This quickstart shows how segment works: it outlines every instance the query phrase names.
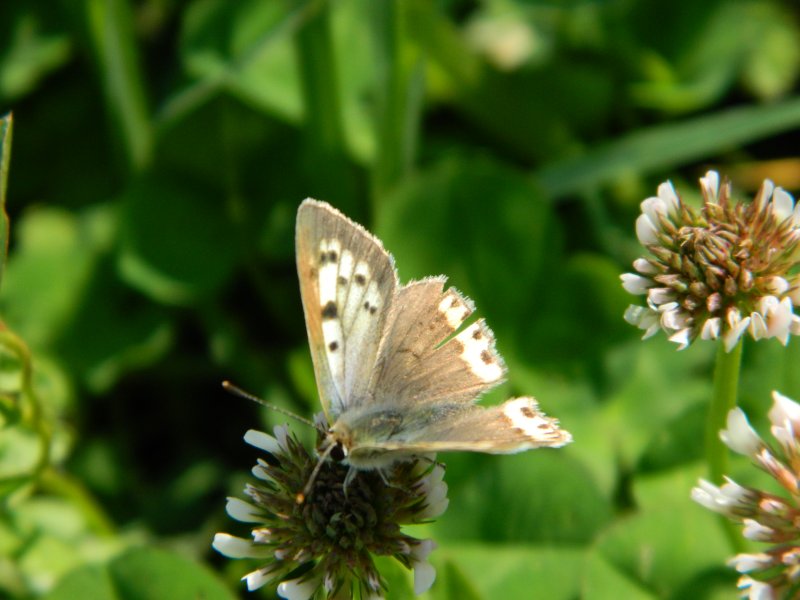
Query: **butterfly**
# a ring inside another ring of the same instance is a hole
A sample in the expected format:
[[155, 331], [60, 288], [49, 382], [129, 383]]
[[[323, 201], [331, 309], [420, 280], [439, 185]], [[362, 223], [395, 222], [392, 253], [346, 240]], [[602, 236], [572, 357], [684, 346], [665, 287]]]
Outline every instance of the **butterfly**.
[[498, 406], [484, 407], [476, 404], [477, 398], [503, 381], [507, 370], [495, 347], [494, 336], [482, 318], [465, 325], [475, 308], [472, 302], [453, 288], [445, 289], [446, 276], [430, 277], [400, 285], [392, 256], [384, 249], [381, 241], [327, 203], [307, 198], [298, 208], [296, 227], [296, 260], [305, 319], [318, 390], [328, 427], [319, 452], [358, 470], [384, 469], [396, 462], [439, 451], [472, 451], [488, 453], [513, 453], [540, 447], [559, 447], [571, 441], [571, 435], [540, 411], [532, 397], [513, 398]]

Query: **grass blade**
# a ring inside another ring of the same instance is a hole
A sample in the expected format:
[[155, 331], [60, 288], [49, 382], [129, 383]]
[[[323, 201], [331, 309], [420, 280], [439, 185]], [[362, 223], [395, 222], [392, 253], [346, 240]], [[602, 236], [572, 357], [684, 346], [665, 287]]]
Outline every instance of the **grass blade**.
[[535, 177], [548, 196], [555, 199], [598, 186], [630, 173], [639, 174], [666, 170], [711, 156], [722, 151], [795, 128], [800, 125], [800, 97], [777, 104], [742, 107], [666, 125], [661, 125], [637, 131], [617, 141], [603, 145], [582, 156], [559, 161], [541, 168], [535, 172]]
[[1, 283], [7, 256], [9, 236], [9, 220], [6, 208], [6, 200], [8, 177], [9, 173], [13, 124], [13, 118], [11, 112], [0, 119], [0, 252], [2, 252], [2, 256], [0, 256], [0, 281]]
[[126, 0], [86, 0], [84, 18], [109, 111], [121, 136], [129, 170], [135, 172], [142, 170], [150, 161], [152, 149], [152, 128], [145, 99], [144, 78], [139, 65], [131, 9]]

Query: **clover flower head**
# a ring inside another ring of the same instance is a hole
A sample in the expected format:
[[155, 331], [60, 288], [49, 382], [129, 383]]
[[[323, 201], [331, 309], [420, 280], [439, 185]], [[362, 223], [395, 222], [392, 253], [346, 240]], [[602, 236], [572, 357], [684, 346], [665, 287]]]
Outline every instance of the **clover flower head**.
[[700, 181], [703, 203], [699, 211], [684, 203], [669, 182], [660, 184], [656, 196], [644, 200], [636, 224], [637, 237], [649, 254], [634, 261], [634, 272], [621, 275], [623, 286], [629, 293], [645, 296], [645, 305], [630, 305], [625, 314], [625, 320], [645, 331], [643, 338], [651, 337], [661, 328], [682, 350], [697, 339], [722, 340], [729, 352], [746, 332], [755, 340], [774, 337], [786, 346], [791, 334], [800, 334], [800, 319], [793, 311], [794, 304], [800, 302], [800, 279], [795, 268], [800, 257], [800, 208], [789, 193], [766, 180], [752, 203], [732, 201], [730, 183], [721, 180], [715, 171], [709, 171]]
[[[416, 539], [402, 532], [401, 525], [428, 521], [442, 514], [447, 507], [447, 487], [443, 480], [444, 469], [427, 456], [399, 463], [381, 473], [377, 471], [360, 471], [348, 479], [349, 467], [331, 460], [323, 462], [308, 492], [299, 499], [298, 493], [305, 488], [318, 461], [284, 426], [274, 428], [274, 436], [258, 431], [248, 431], [244, 440], [267, 453], [252, 470], [259, 484], [248, 484], [245, 489], [249, 501], [229, 497], [226, 510], [233, 519], [252, 525], [251, 540], [217, 532], [211, 546], [229, 558], [252, 558], [265, 560], [264, 565], [242, 577], [250, 591], [278, 582], [277, 591], [280, 596], [292, 600], [308, 600], [322, 589], [327, 597], [351, 596], [358, 590], [363, 598], [381, 598], [385, 591], [385, 583], [374, 564], [373, 556], [391, 556], [414, 572], [414, 589], [417, 595], [427, 590], [435, 580], [435, 570], [426, 559], [436, 545], [432, 540]], [[318, 431], [324, 435], [324, 426]]]
[[761, 552], [738, 554], [727, 563], [741, 573], [738, 585], [742, 597], [757, 600], [795, 597], [800, 587], [800, 460], [800, 405], [777, 392], [773, 392], [774, 404], [769, 413], [772, 435], [777, 443], [771, 445], [762, 440], [749, 424], [744, 412], [737, 408], [730, 411], [726, 428], [719, 436], [733, 451], [750, 457], [758, 467], [773, 477], [785, 491], [786, 495], [779, 495], [740, 485], [728, 477], [721, 487], [703, 480], [692, 491], [692, 498], [698, 503], [743, 525], [742, 533], [745, 538], [771, 545]]

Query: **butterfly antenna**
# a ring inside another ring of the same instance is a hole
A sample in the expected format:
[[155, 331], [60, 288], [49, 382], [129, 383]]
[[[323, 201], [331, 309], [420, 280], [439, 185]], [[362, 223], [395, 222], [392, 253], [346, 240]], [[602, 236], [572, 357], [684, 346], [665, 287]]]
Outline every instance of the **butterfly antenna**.
[[314, 482], [322, 466], [329, 456], [336, 445], [332, 443], [327, 446], [327, 447], [320, 456], [306, 484], [303, 489], [303, 491], [297, 494], [295, 499], [297, 504], [303, 504], [306, 498], [310, 492]]
[[314, 427], [314, 423], [290, 411], [267, 402], [265, 400], [245, 391], [227, 380], [222, 382], [222, 386], [226, 391], [243, 398], [248, 399], [287, 416], [307, 425]]

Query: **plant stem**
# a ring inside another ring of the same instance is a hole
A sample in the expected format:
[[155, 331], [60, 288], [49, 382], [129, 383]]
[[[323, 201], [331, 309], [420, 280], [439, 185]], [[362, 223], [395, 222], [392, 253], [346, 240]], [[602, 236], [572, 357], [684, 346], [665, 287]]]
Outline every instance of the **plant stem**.
[[302, 83], [305, 128], [314, 134], [311, 138], [321, 153], [329, 155], [343, 154], [344, 140], [338, 81], [338, 67], [335, 58], [331, 36], [330, 9], [329, 3], [320, 3], [315, 7], [315, 11], [307, 15], [307, 20], [296, 32], [295, 41]]
[[[726, 427], [727, 415], [737, 404], [738, 383], [743, 345], [741, 338], [731, 352], [726, 352], [723, 340], [718, 343], [713, 385], [713, 393], [706, 424], [705, 443], [710, 482], [718, 486], [724, 481], [723, 477], [728, 471], [729, 450], [720, 438], [719, 432]], [[724, 531], [734, 551], [741, 552], [744, 548], [743, 541], [733, 522], [724, 517], [720, 517]]]
[[717, 485], [723, 482], [723, 475], [728, 471], [728, 449], [719, 437], [720, 430], [725, 429], [728, 412], [736, 406], [739, 375], [743, 344], [741, 339], [730, 352], [726, 352], [723, 341], [719, 342], [716, 360], [713, 385], [713, 392], [706, 425], [706, 454], [710, 481]]
[[85, 520], [90, 530], [101, 536], [113, 536], [116, 532], [116, 526], [97, 501], [83, 486], [79, 481], [66, 474], [53, 469], [46, 469], [42, 474], [40, 481], [41, 489], [67, 499], [78, 509]]
[[416, 151], [422, 97], [424, 88], [424, 64], [419, 46], [408, 39], [408, 8], [406, 0], [375, 0], [372, 9], [372, 21], [373, 41], [377, 63], [378, 85], [376, 119], [377, 150], [372, 173], [373, 203], [375, 203], [410, 171]]
[[4, 272], [7, 255], [9, 235], [9, 220], [6, 208], [6, 194], [10, 164], [11, 146], [13, 126], [13, 118], [10, 112], [0, 119], [0, 280]]
[[[132, 173], [142, 172], [149, 164], [152, 156], [153, 137], [152, 126], [146, 100], [145, 78], [139, 63], [137, 42], [133, 24], [133, 9], [129, 0], [83, 0], [83, 18], [108, 109], [123, 145], [128, 171]], [[82, 6], [75, 2], [76, 7]]]
[[336, 59], [332, 28], [332, 3], [306, 0], [294, 0], [297, 10], [304, 8], [302, 22], [295, 32], [295, 48], [300, 73], [303, 104], [305, 141], [302, 160], [306, 174], [305, 193], [332, 202], [349, 214], [356, 214], [357, 189], [352, 166], [348, 159], [340, 87], [339, 64]]

